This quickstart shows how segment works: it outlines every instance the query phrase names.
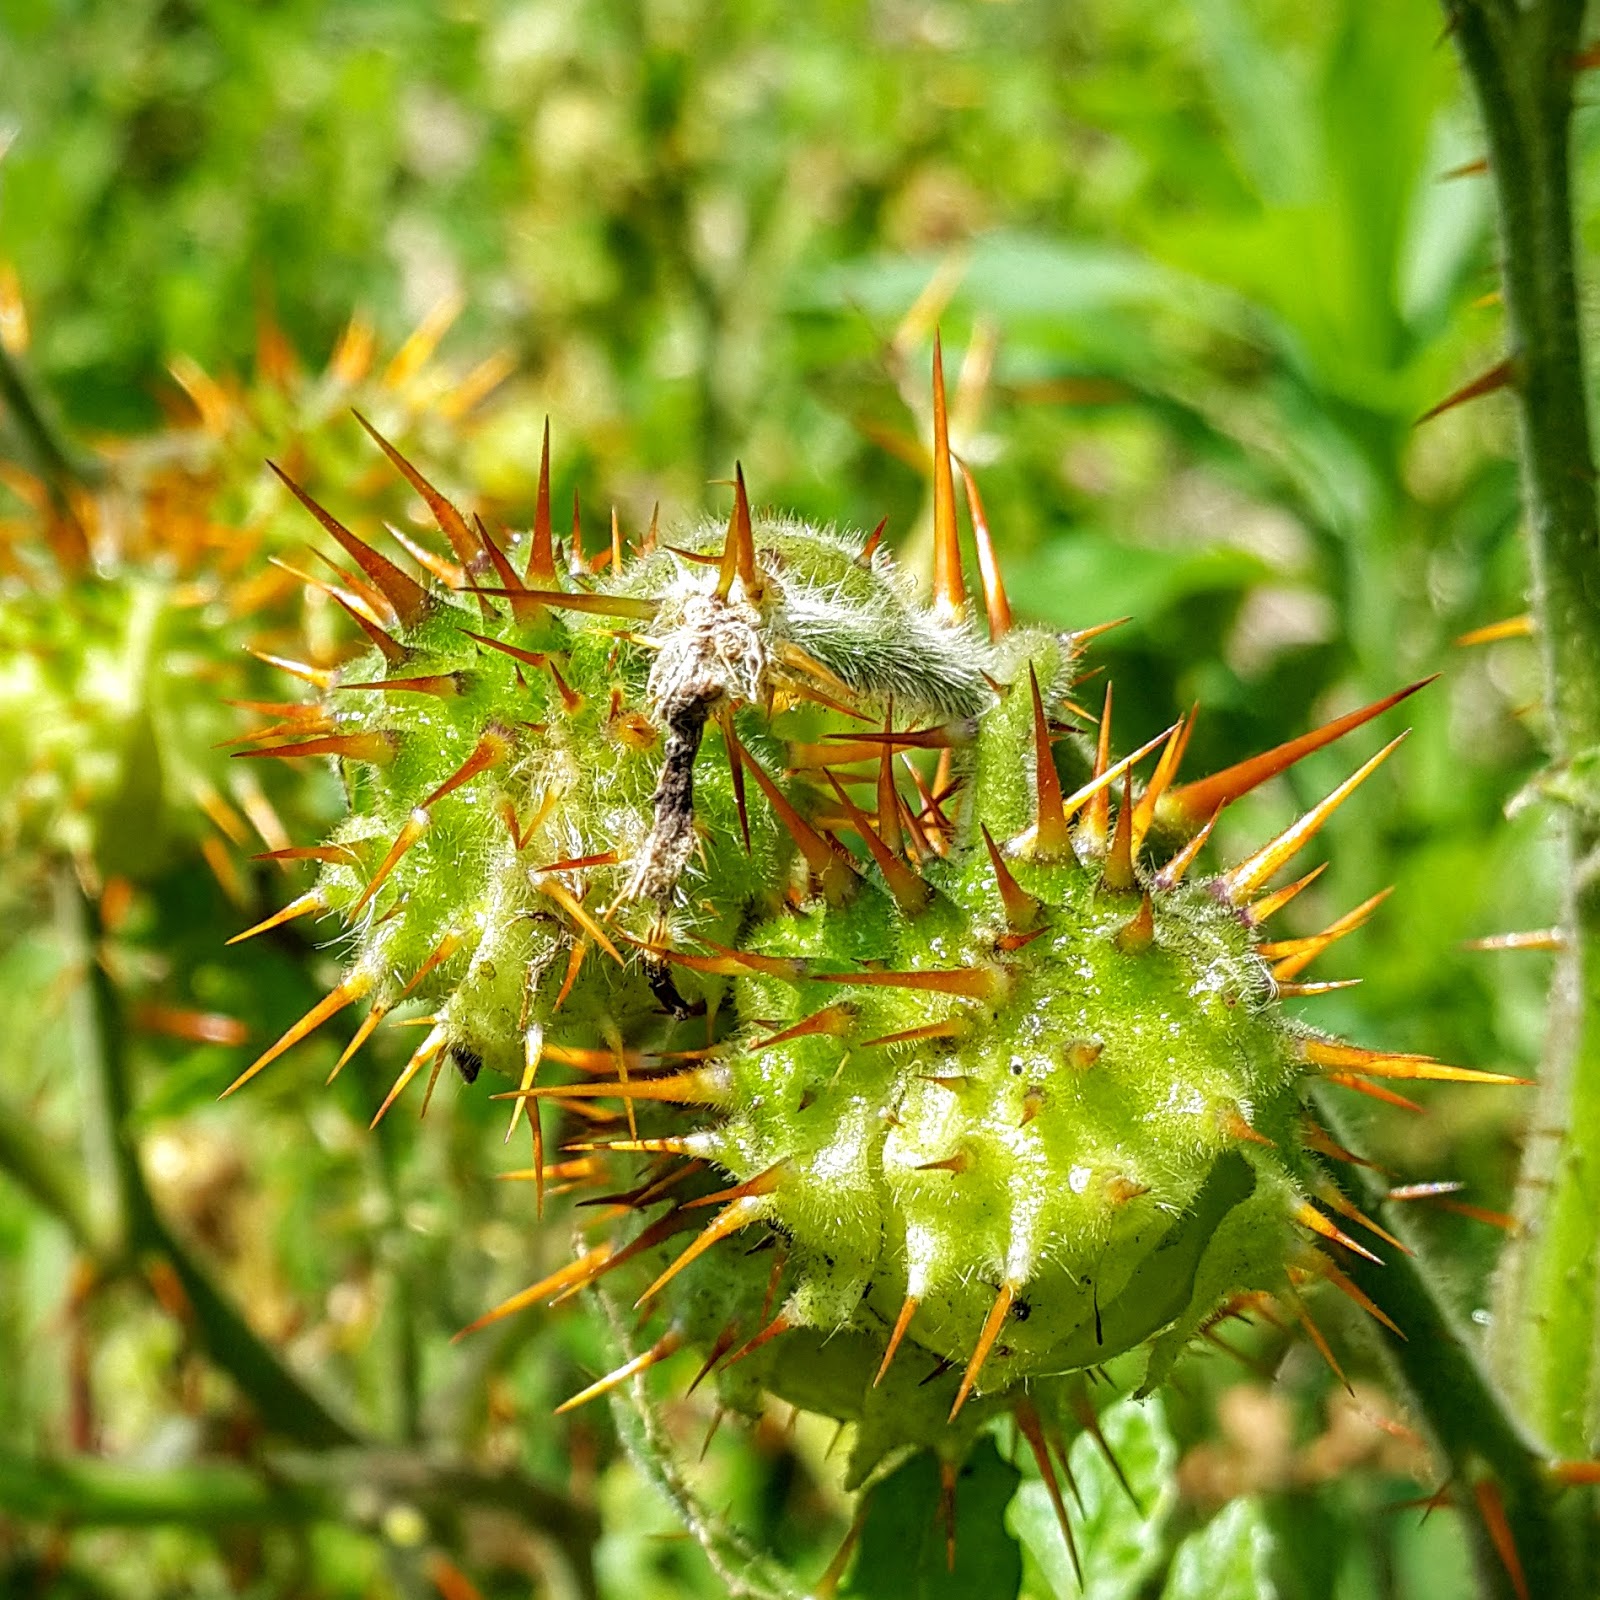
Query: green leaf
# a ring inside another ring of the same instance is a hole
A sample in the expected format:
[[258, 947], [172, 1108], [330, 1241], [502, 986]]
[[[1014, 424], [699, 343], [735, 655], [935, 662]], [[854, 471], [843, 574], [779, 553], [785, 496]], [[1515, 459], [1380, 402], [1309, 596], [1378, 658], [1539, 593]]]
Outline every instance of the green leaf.
[[940, 1512], [939, 1464], [928, 1451], [913, 1457], [872, 1490], [857, 1559], [844, 1595], [860, 1600], [1009, 1600], [1019, 1592], [1022, 1568], [1021, 1553], [1006, 1526], [1006, 1514], [1021, 1474], [1001, 1458], [991, 1437], [980, 1442], [957, 1473], [955, 1563], [948, 1560], [946, 1523]]
[[1184, 1540], [1174, 1558], [1161, 1600], [1272, 1600], [1274, 1591], [1267, 1572], [1272, 1539], [1256, 1501], [1242, 1498], [1229, 1504], [1203, 1529]]
[[1082, 1510], [1069, 1506], [1083, 1569], [1083, 1584], [1078, 1585], [1046, 1487], [1038, 1479], [1023, 1484], [1011, 1506], [1010, 1522], [1053, 1595], [1074, 1600], [1132, 1600], [1161, 1562], [1165, 1526], [1177, 1497], [1174, 1476], [1177, 1453], [1158, 1397], [1141, 1402], [1125, 1401], [1107, 1410], [1100, 1419], [1106, 1441], [1140, 1506], [1135, 1507], [1103, 1453], [1088, 1434], [1079, 1435], [1070, 1452], [1071, 1471], [1081, 1494]]

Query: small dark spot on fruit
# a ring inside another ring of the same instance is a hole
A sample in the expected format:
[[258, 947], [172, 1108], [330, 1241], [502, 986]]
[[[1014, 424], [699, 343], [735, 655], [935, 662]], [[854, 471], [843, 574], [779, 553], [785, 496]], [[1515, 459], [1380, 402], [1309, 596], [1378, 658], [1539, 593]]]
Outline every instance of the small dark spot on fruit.
[[483, 1062], [481, 1055], [463, 1044], [452, 1047], [451, 1059], [462, 1080], [469, 1085], [474, 1083], [482, 1070]]
[[1013, 1301], [1010, 1314], [1012, 1318], [1020, 1322], [1027, 1320], [1031, 1313], [1032, 1307], [1029, 1301], [1019, 1297]]

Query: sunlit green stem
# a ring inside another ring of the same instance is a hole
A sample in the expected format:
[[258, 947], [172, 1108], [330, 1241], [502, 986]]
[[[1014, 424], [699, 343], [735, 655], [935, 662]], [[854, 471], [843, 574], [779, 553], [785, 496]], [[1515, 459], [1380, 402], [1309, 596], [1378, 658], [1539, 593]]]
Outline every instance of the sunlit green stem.
[[1446, 10], [1482, 115], [1500, 214], [1501, 256], [1514, 386], [1519, 405], [1534, 609], [1544, 660], [1552, 767], [1546, 789], [1564, 805], [1566, 945], [1555, 980], [1541, 1085], [1529, 1132], [1516, 1209], [1522, 1231], [1507, 1249], [1497, 1283], [1491, 1358], [1502, 1381], [1551, 1448], [1562, 1455], [1588, 1455], [1600, 1440], [1596, 1356], [1600, 1279], [1600, 905], [1595, 856], [1600, 837], [1600, 534], [1580, 333], [1569, 161], [1573, 83], [1584, 8], [1581, 0], [1450, 0]]

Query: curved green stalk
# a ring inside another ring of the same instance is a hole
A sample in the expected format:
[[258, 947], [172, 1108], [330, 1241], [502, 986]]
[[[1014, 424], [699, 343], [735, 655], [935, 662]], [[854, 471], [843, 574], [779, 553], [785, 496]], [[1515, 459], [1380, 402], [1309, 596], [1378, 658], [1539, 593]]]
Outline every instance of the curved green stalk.
[[1596, 1335], [1600, 1285], [1600, 911], [1595, 865], [1600, 835], [1600, 532], [1580, 334], [1569, 163], [1572, 90], [1584, 8], [1581, 0], [1447, 0], [1453, 32], [1481, 111], [1501, 220], [1501, 252], [1513, 379], [1520, 415], [1535, 617], [1543, 654], [1552, 767], [1543, 787], [1565, 806], [1565, 944], [1553, 987], [1541, 1088], [1530, 1128], [1516, 1205], [1521, 1234], [1508, 1245], [1497, 1280], [1491, 1354], [1499, 1378], [1552, 1450], [1566, 1456], [1589, 1455], [1600, 1441]]

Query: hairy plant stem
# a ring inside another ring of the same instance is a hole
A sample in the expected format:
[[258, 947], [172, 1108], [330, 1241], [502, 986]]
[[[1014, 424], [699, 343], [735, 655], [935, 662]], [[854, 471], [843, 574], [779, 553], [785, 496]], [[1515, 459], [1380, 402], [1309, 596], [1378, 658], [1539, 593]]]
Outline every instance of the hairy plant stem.
[[1520, 421], [1535, 620], [1543, 654], [1551, 768], [1542, 788], [1563, 806], [1565, 948], [1553, 983], [1542, 1075], [1518, 1188], [1519, 1236], [1508, 1245], [1498, 1273], [1490, 1351], [1500, 1381], [1550, 1449], [1563, 1456], [1588, 1456], [1600, 1442], [1600, 1037], [1600, 615], [1600, 530], [1580, 335], [1569, 159], [1573, 83], [1584, 0], [1445, 0], [1453, 33], [1480, 108], [1499, 208], [1504, 295]]

